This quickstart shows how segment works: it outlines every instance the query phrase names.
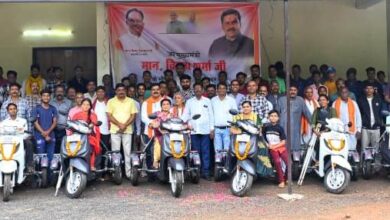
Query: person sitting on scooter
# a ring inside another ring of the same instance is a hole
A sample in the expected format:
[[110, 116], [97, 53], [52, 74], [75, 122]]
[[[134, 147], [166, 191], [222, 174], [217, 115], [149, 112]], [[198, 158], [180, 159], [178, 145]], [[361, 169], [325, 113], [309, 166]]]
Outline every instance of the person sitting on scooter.
[[90, 99], [86, 98], [84, 98], [81, 103], [81, 110], [70, 118], [70, 120], [80, 120], [84, 121], [92, 126], [93, 126], [93, 131], [92, 133], [88, 135], [88, 140], [90, 144], [91, 150], [91, 155], [90, 162], [91, 170], [94, 171], [96, 170], [95, 163], [96, 156], [100, 154], [101, 153], [100, 142], [101, 136], [100, 131], [98, 125], [97, 115], [92, 111], [92, 103]]
[[282, 166], [282, 162], [287, 165], [288, 163], [288, 155], [285, 144], [286, 144], [286, 136], [282, 127], [278, 124], [279, 120], [279, 112], [275, 110], [271, 110], [268, 116], [270, 123], [265, 126], [264, 125], [263, 134], [264, 137], [267, 142], [267, 146], [272, 157], [274, 163], [278, 178], [280, 188], [284, 188], [286, 183], [286, 176], [287, 170], [283, 172]]
[[[319, 103], [320, 107], [314, 110], [311, 120], [311, 126], [314, 133], [318, 136], [320, 136], [320, 132], [325, 131], [326, 129], [326, 119], [334, 118], [338, 116], [335, 109], [331, 107], [329, 107], [329, 97], [326, 95], [322, 94], [320, 95], [319, 96]], [[320, 124], [321, 126], [318, 132], [316, 128], [317, 124]]]
[[[259, 148], [256, 165], [256, 172], [261, 176], [265, 177], [273, 175], [273, 169], [270, 162], [269, 158], [268, 151], [263, 143], [265, 141], [262, 141], [260, 137], [259, 140], [257, 144]], [[239, 120], [249, 120], [253, 122], [259, 129], [261, 135], [261, 120], [259, 116], [254, 112], [252, 110], [252, 103], [249, 101], [244, 101], [241, 103], [241, 107], [242, 113], [239, 114], [233, 117], [233, 122], [235, 122]], [[232, 134], [241, 134], [241, 130], [236, 128], [237, 127], [231, 126], [230, 130]]]
[[[23, 118], [17, 116], [18, 108], [17, 110], [17, 105], [13, 103], [9, 103], [6, 108], [8, 113], [9, 117], [4, 120], [0, 123], [0, 127], [3, 127], [8, 126], [13, 127], [13, 126], [17, 127], [18, 131], [22, 133], [28, 131], [28, 127], [27, 120]], [[26, 154], [25, 156], [27, 168], [27, 171], [31, 173], [34, 171], [33, 160], [33, 144], [28, 136], [29, 135], [24, 135], [24, 146]]]
[[159, 163], [161, 156], [161, 151], [162, 137], [164, 132], [167, 132], [165, 131], [160, 129], [160, 124], [165, 121], [173, 117], [173, 115], [170, 110], [171, 110], [171, 103], [170, 99], [162, 99], [160, 103], [161, 107], [161, 111], [156, 112], [157, 116], [157, 117], [152, 123], [152, 125], [154, 129], [155, 138], [153, 152], [153, 166], [154, 168], [158, 168]]

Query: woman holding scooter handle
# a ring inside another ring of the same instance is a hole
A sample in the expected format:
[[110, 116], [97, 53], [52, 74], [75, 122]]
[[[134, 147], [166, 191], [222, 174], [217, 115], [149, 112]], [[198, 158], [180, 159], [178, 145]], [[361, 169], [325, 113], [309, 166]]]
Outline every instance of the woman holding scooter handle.
[[91, 126], [93, 126], [93, 132], [87, 136], [91, 147], [91, 155], [90, 162], [91, 170], [94, 171], [96, 170], [95, 163], [96, 156], [100, 154], [101, 153], [100, 142], [101, 134], [100, 136], [99, 123], [96, 115], [92, 110], [92, 104], [90, 100], [86, 98], [82, 100], [81, 105], [81, 111], [80, 111], [73, 115], [70, 119], [71, 120], [81, 120], [86, 122]]
[[[320, 95], [319, 96], [319, 103], [320, 107], [314, 110], [311, 120], [311, 125], [314, 133], [318, 136], [320, 136], [320, 133], [327, 130], [326, 125], [326, 119], [334, 118], [338, 116], [335, 109], [331, 107], [329, 107], [329, 99], [327, 95], [322, 94]], [[317, 124], [318, 124], [322, 125], [321, 126], [318, 131], [317, 129]]]
[[154, 130], [155, 138], [153, 150], [153, 166], [154, 168], [158, 168], [159, 163], [161, 156], [161, 149], [162, 139], [163, 133], [166, 133], [166, 131], [160, 129], [160, 124], [165, 121], [173, 117], [173, 115], [171, 112], [171, 100], [169, 99], [162, 99], [160, 103], [161, 107], [161, 111], [156, 112], [157, 117], [150, 125]]
[[[257, 144], [259, 151], [258, 149], [258, 154], [256, 162], [256, 170], [257, 174], [264, 177], [268, 177], [273, 175], [273, 170], [268, 152], [265, 142], [262, 136], [260, 136], [259, 135]], [[259, 134], [261, 135], [262, 131], [261, 126], [262, 126], [260, 117], [255, 113], [252, 110], [252, 105], [250, 101], [244, 101], [241, 105], [242, 113], [235, 116], [234, 115], [233, 121], [235, 122], [238, 120], [249, 120], [253, 122], [259, 129]], [[241, 134], [241, 130], [233, 126], [230, 128], [232, 134], [237, 135], [237, 134]]]

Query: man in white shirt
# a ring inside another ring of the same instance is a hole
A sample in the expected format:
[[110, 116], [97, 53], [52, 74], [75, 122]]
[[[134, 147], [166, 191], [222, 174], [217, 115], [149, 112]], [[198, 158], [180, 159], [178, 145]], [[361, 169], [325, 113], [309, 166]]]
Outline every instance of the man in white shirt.
[[240, 105], [245, 96], [243, 94], [239, 93], [240, 87], [240, 85], [238, 81], [236, 80], [232, 80], [231, 83], [231, 94], [230, 92], [229, 96], [235, 99], [237, 107]]
[[[195, 97], [192, 98], [187, 101], [182, 117], [183, 121], [188, 122], [193, 129], [191, 135], [192, 149], [197, 151], [200, 153], [202, 166], [201, 171], [202, 177], [207, 180], [211, 180], [210, 173], [210, 142], [214, 135], [214, 119], [212, 105], [210, 99], [202, 96], [204, 91], [202, 85], [195, 83], [194, 86]], [[202, 115], [199, 119], [195, 120], [191, 120], [192, 117], [198, 114]]]
[[[17, 127], [17, 128], [20, 133], [26, 132], [28, 131], [28, 127], [27, 120], [23, 118], [17, 116], [18, 108], [17, 110], [17, 105], [13, 103], [9, 103], [6, 107], [9, 117], [8, 117], [0, 123], [0, 127], [4, 127], [8, 126], [13, 127], [13, 126]], [[25, 158], [27, 169], [27, 171], [30, 173], [34, 172], [33, 159], [33, 144], [28, 134], [25, 133], [23, 134], [25, 153], [26, 151]]]
[[[160, 88], [159, 84], [152, 84], [151, 89], [151, 96], [142, 103], [141, 112], [141, 120], [144, 124], [145, 125], [143, 138], [144, 143], [148, 143], [150, 139], [151, 138], [152, 138], [154, 133], [152, 125], [152, 121], [148, 116], [153, 113], [159, 111], [161, 111], [161, 106], [160, 102], [163, 98], [160, 92]], [[151, 146], [147, 148], [146, 153], [146, 160], [147, 166], [150, 170], [153, 166], [153, 154], [152, 156], [153, 148], [153, 141], [150, 142]]]
[[87, 93], [84, 94], [84, 98], [86, 98], [90, 99], [92, 103], [95, 102], [97, 94], [96, 93], [96, 85], [94, 81], [89, 81], [87, 84]]
[[232, 109], [238, 110], [237, 105], [235, 101], [231, 96], [227, 96], [227, 85], [223, 83], [219, 83], [217, 87], [217, 96], [211, 99], [213, 109], [214, 117], [214, 146], [215, 152], [224, 151], [228, 151], [230, 146], [230, 126], [227, 121], [232, 121], [233, 119], [232, 115], [228, 111]]
[[110, 151], [111, 150], [110, 141], [109, 121], [106, 111], [107, 113], [107, 104], [108, 100], [106, 95], [105, 88], [104, 86], [98, 86], [96, 90], [96, 99], [94, 103], [93, 101], [93, 108], [98, 120], [102, 123], [99, 127], [101, 135], [101, 139], [106, 148]]
[[154, 41], [150, 35], [144, 34], [144, 15], [142, 11], [136, 8], [132, 8], [127, 11], [125, 19], [128, 27], [128, 32], [120, 36], [117, 43], [117, 47], [122, 50], [121, 73], [123, 75], [127, 75], [132, 72], [137, 73], [139, 78], [143, 75], [140, 74], [145, 70], [142, 67], [142, 62], [144, 62], [146, 57], [156, 56], [156, 58], [150, 60], [158, 60], [157, 56], [161, 55], [159, 52], [159, 45]]
[[361, 132], [362, 124], [360, 111], [358, 106], [356, 102], [349, 98], [349, 92], [348, 88], [344, 87], [345, 88], [342, 88], [340, 93], [340, 97], [335, 100], [332, 105], [332, 107], [336, 109], [337, 115], [345, 125], [346, 125], [350, 124], [349, 131], [350, 135], [348, 135], [349, 139], [350, 147], [349, 145], [349, 150], [356, 150], [357, 141], [357, 137], [360, 136]]

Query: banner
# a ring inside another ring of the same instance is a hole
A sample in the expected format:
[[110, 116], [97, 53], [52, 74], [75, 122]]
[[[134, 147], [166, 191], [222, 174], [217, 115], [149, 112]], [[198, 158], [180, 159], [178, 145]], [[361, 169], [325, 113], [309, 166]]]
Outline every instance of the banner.
[[192, 76], [193, 68], [201, 68], [204, 76], [210, 77], [212, 83], [217, 83], [217, 73], [223, 70], [227, 72], [229, 80], [234, 79], [236, 74], [241, 71], [248, 73], [250, 65], [259, 63], [260, 59], [259, 40], [259, 15], [257, 3], [109, 3], [107, 6], [110, 31], [111, 47], [111, 59], [115, 76], [117, 80], [132, 73], [136, 73], [138, 77], [138, 82], [142, 82], [142, 72], [148, 70], [152, 73], [153, 81], [157, 82], [163, 79], [163, 72], [167, 69], [175, 70], [175, 64], [180, 62], [185, 64], [186, 73]]

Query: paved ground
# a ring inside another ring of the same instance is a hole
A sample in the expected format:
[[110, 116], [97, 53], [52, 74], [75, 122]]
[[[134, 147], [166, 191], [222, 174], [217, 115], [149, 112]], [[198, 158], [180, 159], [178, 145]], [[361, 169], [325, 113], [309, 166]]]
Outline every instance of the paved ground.
[[68, 199], [61, 191], [58, 197], [54, 197], [54, 188], [40, 189], [31, 189], [27, 187], [20, 187], [15, 190], [10, 202], [6, 203], [0, 202], [0, 219], [120, 219], [370, 219], [390, 219], [390, 180], [383, 176], [379, 176], [371, 180], [361, 180], [352, 183], [342, 195], [333, 195], [325, 192], [321, 181], [314, 177], [309, 177], [303, 187], [294, 186], [294, 192], [304, 195], [304, 199], [292, 202], [283, 201], [277, 197], [277, 193], [284, 193], [286, 189], [279, 189], [273, 182], [266, 180], [258, 180], [247, 197], [241, 198], [234, 197], [229, 193], [229, 180], [217, 183], [202, 181], [197, 185], [186, 183], [182, 198], [176, 199], [171, 196], [168, 185], [143, 181], [138, 187], [133, 187], [127, 180], [119, 187], [108, 181], [91, 183], [80, 199], [74, 200]]

